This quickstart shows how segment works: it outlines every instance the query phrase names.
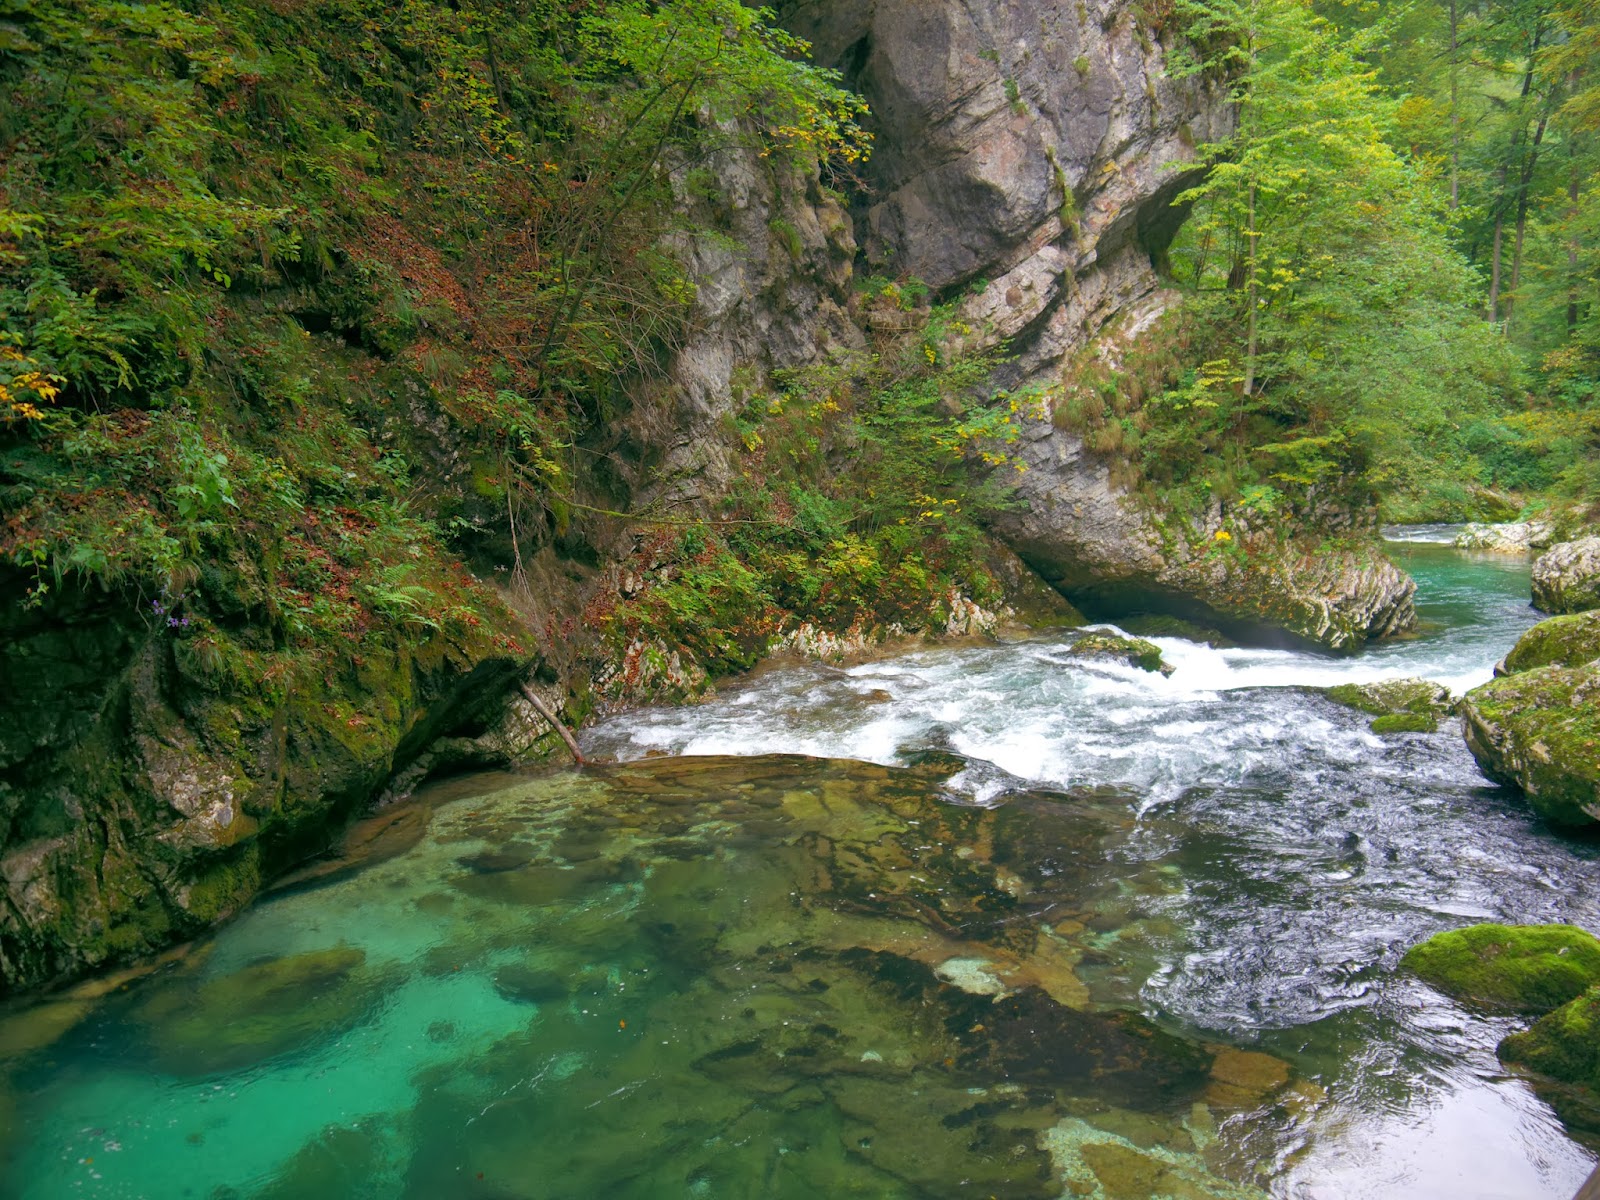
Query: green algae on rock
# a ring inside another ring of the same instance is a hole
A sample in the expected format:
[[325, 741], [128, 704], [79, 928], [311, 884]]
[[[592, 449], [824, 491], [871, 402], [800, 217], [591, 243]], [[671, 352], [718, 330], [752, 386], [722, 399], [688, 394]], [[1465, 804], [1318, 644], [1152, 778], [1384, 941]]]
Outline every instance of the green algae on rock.
[[1109, 660], [1154, 673], [1171, 674], [1173, 669], [1163, 662], [1160, 648], [1150, 641], [1140, 638], [1131, 638], [1104, 632], [1091, 632], [1071, 642], [1070, 653], [1079, 657]]
[[1548, 1013], [1578, 996], [1600, 980], [1600, 941], [1586, 931], [1571, 925], [1510, 926], [1488, 923], [1439, 933], [1408, 951], [1401, 963], [1431, 985], [1454, 998], [1496, 1010], [1534, 1015]]
[[1600, 984], [1540, 1018], [1526, 1031], [1509, 1035], [1499, 1044], [1498, 1053], [1502, 1061], [1530, 1068], [1561, 1082], [1600, 1092]]
[[1375, 733], [1436, 732], [1439, 718], [1451, 712], [1453, 702], [1449, 688], [1426, 680], [1410, 678], [1356, 684], [1343, 684], [1321, 689], [1323, 695], [1336, 702], [1374, 716], [1370, 726]]
[[1548, 666], [1498, 678], [1467, 693], [1461, 702], [1466, 742], [1483, 772], [1494, 781], [1522, 789], [1532, 807], [1551, 823], [1583, 826], [1600, 818], [1600, 661], [1577, 667]]
[[1539, 623], [1524, 633], [1502, 663], [1502, 674], [1514, 674], [1547, 666], [1575, 667], [1600, 659], [1600, 610], [1553, 617]]

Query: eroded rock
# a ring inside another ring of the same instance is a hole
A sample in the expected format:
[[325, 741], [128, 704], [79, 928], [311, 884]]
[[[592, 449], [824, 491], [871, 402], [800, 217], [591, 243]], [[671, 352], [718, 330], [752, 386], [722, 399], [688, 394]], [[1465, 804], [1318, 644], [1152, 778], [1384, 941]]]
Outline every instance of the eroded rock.
[[1583, 826], [1600, 818], [1600, 661], [1576, 667], [1547, 666], [1496, 679], [1467, 693], [1461, 703], [1466, 742], [1483, 772], [1497, 782], [1522, 789], [1533, 808], [1552, 823]]
[[1574, 613], [1600, 608], [1600, 537], [1588, 537], [1554, 546], [1535, 561], [1532, 571], [1532, 594], [1534, 607], [1544, 612], [1555, 614]]

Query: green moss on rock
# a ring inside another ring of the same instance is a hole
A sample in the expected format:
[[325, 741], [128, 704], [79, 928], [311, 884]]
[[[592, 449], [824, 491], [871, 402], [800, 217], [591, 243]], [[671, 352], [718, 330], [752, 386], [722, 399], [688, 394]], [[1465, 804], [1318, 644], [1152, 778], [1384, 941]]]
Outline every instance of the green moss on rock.
[[1372, 732], [1383, 734], [1410, 733], [1432, 733], [1438, 730], [1438, 717], [1431, 713], [1421, 713], [1405, 712], [1378, 717], [1371, 721], [1369, 727]]
[[1555, 617], [1541, 622], [1526, 632], [1505, 659], [1503, 668], [1504, 674], [1514, 674], [1547, 666], [1578, 667], [1600, 658], [1600, 609], [1579, 614]]
[[1171, 674], [1173, 669], [1163, 662], [1160, 648], [1153, 643], [1139, 638], [1130, 638], [1103, 632], [1092, 632], [1073, 640], [1070, 649], [1075, 656], [1108, 659], [1151, 672]]
[[1466, 694], [1461, 705], [1467, 744], [1485, 774], [1497, 782], [1522, 789], [1534, 809], [1552, 823], [1582, 826], [1600, 818], [1600, 661], [1573, 668], [1549, 666], [1499, 678]]
[[1323, 695], [1340, 704], [1374, 716], [1369, 728], [1375, 733], [1437, 732], [1439, 718], [1452, 711], [1453, 703], [1450, 691], [1441, 685], [1423, 679], [1407, 678], [1366, 683], [1345, 684], [1321, 689]]
[[1560, 924], [1529, 926], [1482, 924], [1438, 934], [1409, 950], [1401, 963], [1434, 987], [1456, 999], [1500, 1011], [1542, 1015], [1574, 999], [1600, 980], [1600, 940], [1578, 927]]
[[1526, 1031], [1510, 1035], [1501, 1042], [1498, 1051], [1501, 1061], [1530, 1068], [1562, 1082], [1600, 1091], [1600, 986], [1595, 986], [1542, 1018]]

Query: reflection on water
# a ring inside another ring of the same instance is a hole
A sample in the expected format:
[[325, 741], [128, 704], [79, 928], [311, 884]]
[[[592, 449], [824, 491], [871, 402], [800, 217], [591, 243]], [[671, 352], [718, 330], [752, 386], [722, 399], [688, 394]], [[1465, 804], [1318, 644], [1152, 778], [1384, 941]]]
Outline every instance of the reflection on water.
[[[931, 652], [857, 668], [775, 670], [699, 710], [638, 714], [590, 732], [590, 748], [634, 761], [530, 779], [499, 775], [453, 781], [381, 823], [367, 867], [315, 877], [266, 901], [180, 962], [99, 1002], [67, 998], [0, 1023], [1, 1194], [41, 1197], [833, 1197], [1547, 1197], [1568, 1200], [1592, 1159], [1525, 1082], [1504, 1077], [1492, 1051], [1508, 1024], [1468, 1013], [1393, 970], [1401, 951], [1435, 930], [1486, 918], [1600, 925], [1599, 842], [1558, 837], [1477, 774], [1454, 729], [1385, 738], [1306, 687], [1415, 673], [1462, 685], [1481, 679], [1527, 624], [1527, 564], [1416, 544], [1406, 554], [1421, 586], [1422, 635], [1349, 660], [1157, 639], [1176, 670], [1170, 678], [1066, 657], [1057, 641]], [[876, 759], [878, 764], [773, 756], [773, 749]], [[652, 749], [724, 756], [639, 759]]]

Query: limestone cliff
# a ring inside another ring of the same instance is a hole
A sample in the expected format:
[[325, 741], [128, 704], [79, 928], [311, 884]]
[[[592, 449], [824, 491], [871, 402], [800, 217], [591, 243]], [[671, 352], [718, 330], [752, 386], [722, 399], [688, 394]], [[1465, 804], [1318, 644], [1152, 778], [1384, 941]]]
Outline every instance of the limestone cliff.
[[[1076, 356], [1117, 359], [1177, 298], [1161, 284], [1160, 267], [1184, 212], [1172, 200], [1194, 180], [1194, 147], [1226, 134], [1230, 115], [1218, 86], [1197, 79], [1173, 80], [1165, 69], [1176, 40], [1168, 7], [1115, 0], [1004, 4], [991, 0], [822, 0], [789, 6], [788, 19], [871, 105], [878, 141], [856, 212], [866, 269], [920, 278], [944, 297], [964, 296], [962, 310], [983, 341], [1007, 341], [1016, 360], [1006, 369], [1016, 382], [1057, 382]], [[1090, 452], [1049, 407], [1025, 415], [1019, 495], [1026, 507], [1000, 520], [997, 532], [1043, 576], [1076, 600], [1194, 613], [1249, 634], [1275, 630], [1342, 651], [1413, 625], [1412, 583], [1375, 548], [1375, 523], [1344, 512], [1299, 514], [1313, 536], [1297, 538], [1226, 516], [1218, 505], [1197, 522], [1174, 521], [1113, 484], [1113, 460]]]

